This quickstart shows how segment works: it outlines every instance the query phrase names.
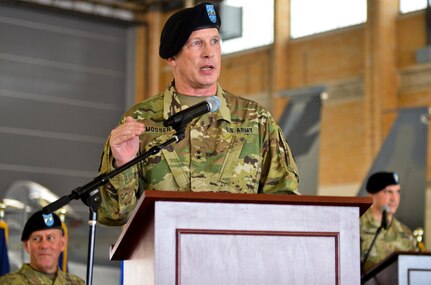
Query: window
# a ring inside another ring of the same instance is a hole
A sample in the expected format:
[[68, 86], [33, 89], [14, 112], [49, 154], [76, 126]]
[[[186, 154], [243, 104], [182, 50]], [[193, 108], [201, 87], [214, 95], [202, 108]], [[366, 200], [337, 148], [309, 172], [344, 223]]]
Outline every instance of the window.
[[365, 23], [367, 16], [367, 0], [327, 0], [323, 1], [319, 0], [291, 0], [291, 38], [297, 38], [345, 27]]
[[223, 41], [222, 46], [223, 55], [272, 44], [274, 40], [274, 0], [223, 0], [220, 5], [219, 11], [222, 23], [221, 33]]
[[402, 13], [406, 13], [424, 9], [427, 7], [427, 1], [431, 1], [429, 0], [400, 0], [400, 12]]

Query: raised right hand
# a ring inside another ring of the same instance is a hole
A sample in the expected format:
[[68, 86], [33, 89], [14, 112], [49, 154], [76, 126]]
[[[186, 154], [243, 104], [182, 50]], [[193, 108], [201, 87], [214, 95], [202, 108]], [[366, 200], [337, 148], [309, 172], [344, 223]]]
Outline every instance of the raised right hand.
[[128, 116], [123, 124], [120, 125], [111, 131], [109, 142], [112, 154], [115, 160], [114, 164], [116, 168], [119, 167], [130, 161], [135, 158], [139, 150], [139, 137], [145, 130], [145, 125], [129, 116]]

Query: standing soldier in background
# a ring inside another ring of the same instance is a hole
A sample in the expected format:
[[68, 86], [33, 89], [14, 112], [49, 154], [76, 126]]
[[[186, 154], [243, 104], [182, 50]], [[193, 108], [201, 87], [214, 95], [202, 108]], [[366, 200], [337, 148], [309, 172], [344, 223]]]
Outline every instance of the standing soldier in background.
[[[416, 241], [410, 229], [395, 218], [394, 216], [400, 204], [400, 185], [398, 179], [398, 175], [394, 172], [378, 172], [371, 175], [368, 180], [366, 186], [366, 190], [373, 199], [373, 203], [366, 213], [360, 219], [361, 260], [363, 267], [363, 271], [365, 272], [391, 254], [397, 251], [417, 251]], [[382, 227], [375, 240], [374, 245], [372, 243], [380, 227]]]
[[58, 264], [60, 254], [65, 250], [66, 241], [63, 232], [60, 218], [55, 213], [43, 214], [40, 210], [31, 216], [27, 221], [23, 230], [21, 240], [25, 249], [30, 257], [30, 264], [23, 264], [21, 268], [17, 271], [0, 277], [0, 285], [81, 285], [85, 284], [84, 280], [77, 276], [69, 273], [65, 273], [59, 269]]
[[221, 23], [219, 16], [214, 6], [208, 3], [201, 3], [194, 7], [183, 9], [173, 14], [167, 21], [161, 34], [159, 54], [171, 68], [173, 80], [166, 90], [156, 96], [137, 104], [124, 114], [120, 125], [112, 131], [103, 151], [100, 172], [106, 173], [125, 164], [151, 148], [167, 141], [175, 134], [173, 128], [164, 126], [164, 121], [180, 111], [204, 101], [211, 96], [217, 97], [221, 103], [218, 112], [205, 114], [192, 120], [185, 130], [184, 139], [115, 176], [104, 186], [100, 189], [102, 200], [98, 217], [101, 224], [120, 225], [125, 223], [144, 190], [193, 191], [203, 191], [241, 193], [275, 193], [298, 194], [299, 175], [293, 156], [281, 130], [269, 112], [255, 102], [234, 95], [223, 89], [218, 82], [221, 69], [221, 41], [219, 30]]

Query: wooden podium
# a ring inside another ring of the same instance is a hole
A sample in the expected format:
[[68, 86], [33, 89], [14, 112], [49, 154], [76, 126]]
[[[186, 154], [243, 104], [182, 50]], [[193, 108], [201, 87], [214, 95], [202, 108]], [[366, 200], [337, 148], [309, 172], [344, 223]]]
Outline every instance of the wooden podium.
[[426, 285], [431, 284], [431, 253], [400, 252], [395, 252], [383, 260], [368, 271], [362, 279], [365, 285], [422, 285]]
[[209, 193], [157, 191], [145, 191], [115, 244], [111, 247], [110, 260], [124, 260], [124, 284], [155, 284], [159, 285], [174, 284], [192, 285], [287, 284], [360, 284], [360, 259], [359, 218], [372, 203], [370, 197], [350, 197]]

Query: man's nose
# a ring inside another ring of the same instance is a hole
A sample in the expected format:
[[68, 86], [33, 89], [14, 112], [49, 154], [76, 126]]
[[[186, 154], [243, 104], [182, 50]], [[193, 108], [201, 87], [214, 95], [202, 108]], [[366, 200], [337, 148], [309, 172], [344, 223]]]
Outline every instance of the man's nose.
[[49, 242], [47, 239], [42, 239], [39, 244], [39, 247], [44, 248], [48, 247], [50, 243]]
[[214, 47], [211, 45], [207, 43], [205, 43], [204, 46], [203, 52], [203, 56], [207, 58], [210, 58], [214, 56], [214, 50], [213, 52]]

